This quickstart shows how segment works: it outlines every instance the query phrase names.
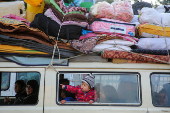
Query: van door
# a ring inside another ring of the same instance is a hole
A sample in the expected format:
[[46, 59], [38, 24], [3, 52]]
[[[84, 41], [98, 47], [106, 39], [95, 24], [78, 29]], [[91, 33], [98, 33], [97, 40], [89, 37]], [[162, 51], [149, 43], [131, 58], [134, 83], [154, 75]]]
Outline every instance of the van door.
[[[0, 68], [0, 81], [1, 85], [0, 96], [0, 113], [31, 113], [29, 112], [36, 113], [43, 113], [43, 105], [44, 87], [44, 77], [45, 69], [43, 68]], [[21, 82], [27, 84], [28, 82], [28, 84], [22, 92], [17, 93], [16, 94], [17, 90], [13, 88], [20, 87]], [[7, 97], [10, 99], [6, 99], [5, 101], [5, 97]]]

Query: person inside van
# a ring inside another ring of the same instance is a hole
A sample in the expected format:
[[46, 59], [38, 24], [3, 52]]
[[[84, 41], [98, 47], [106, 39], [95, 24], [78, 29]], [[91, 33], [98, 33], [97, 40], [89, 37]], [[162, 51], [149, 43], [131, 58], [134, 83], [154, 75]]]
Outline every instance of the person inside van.
[[168, 99], [167, 96], [166, 91], [163, 89], [159, 92], [158, 97], [158, 104], [157, 105], [163, 106], [167, 106]]
[[74, 101], [75, 99], [75, 95], [74, 94], [67, 91], [63, 89], [62, 88], [61, 94], [61, 98], [59, 98], [59, 102], [60, 100], [62, 105], [63, 104], [67, 101]]
[[101, 100], [100, 102], [109, 103], [117, 103], [118, 102], [118, 98], [119, 98], [116, 90], [113, 86], [109, 85], [105, 85], [104, 87], [103, 85], [102, 91], [103, 93], [101, 95], [100, 101]]
[[5, 97], [4, 102], [5, 103], [7, 103], [11, 105], [11, 104], [16, 105], [22, 104], [21, 103], [21, 98], [25, 97], [27, 95], [25, 90], [26, 86], [25, 81], [23, 80], [18, 80], [15, 82], [15, 86], [14, 89], [16, 94], [15, 97], [16, 97], [14, 101], [13, 102], [10, 98], [9, 100], [9, 97]]
[[38, 82], [35, 80], [29, 80], [27, 83], [26, 90], [27, 96], [23, 98], [23, 100], [22, 104], [36, 104], [38, 99], [38, 95], [39, 87]]
[[93, 87], [94, 87], [94, 78], [93, 76], [89, 76], [87, 75], [86, 77], [82, 79], [82, 83], [80, 87], [79, 85], [77, 86], [66, 85], [60, 84], [62, 87], [62, 89], [66, 89], [64, 90], [68, 91], [72, 93], [75, 93], [76, 94], [75, 97], [77, 101], [85, 102], [89, 102], [89, 104], [92, 104], [95, 100], [96, 102], [97, 96], [96, 91], [95, 91]]

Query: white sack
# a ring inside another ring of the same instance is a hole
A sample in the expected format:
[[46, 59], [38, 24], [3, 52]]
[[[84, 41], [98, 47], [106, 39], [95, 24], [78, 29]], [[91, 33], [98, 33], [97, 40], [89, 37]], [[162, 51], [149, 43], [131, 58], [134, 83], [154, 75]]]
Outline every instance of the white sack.
[[166, 11], [165, 7], [168, 7], [166, 8], [170, 7], [170, 5], [164, 5], [166, 6], [162, 5], [157, 7], [156, 6], [156, 11], [158, 11], [160, 13], [165, 13]]
[[118, 45], [131, 46], [136, 44], [133, 42], [128, 41], [124, 40], [116, 39], [111, 39], [113, 40], [109, 40], [101, 42], [100, 44], [109, 44], [114, 45], [114, 44]]
[[[13, 2], [0, 2], [0, 17], [10, 14], [12, 14], [25, 18], [26, 14], [24, 3], [24, 1], [15, 1]], [[20, 8], [22, 10], [23, 14], [20, 14]]]
[[156, 11], [158, 11], [160, 13], [165, 13], [165, 10], [164, 5], [163, 5], [156, 7]]
[[139, 23], [141, 24], [145, 23], [158, 25], [162, 25], [161, 22], [161, 17], [160, 13], [156, 11], [156, 10], [152, 8], [145, 7], [143, 8], [139, 11], [140, 16], [139, 17]]
[[139, 40], [137, 45], [139, 49], [143, 49], [156, 50], [167, 50], [167, 48], [168, 46], [168, 48], [170, 51], [170, 38], [166, 38], [167, 45], [167, 47], [166, 47], [165, 38], [143, 38], [139, 39]]
[[[116, 45], [116, 47], [113, 46], [115, 45], [105, 44], [100, 44], [102, 43], [98, 44], [94, 47], [92, 51], [95, 52], [100, 52], [106, 50], [111, 50], [124, 51], [124, 50], [129, 51], [131, 50], [131, 48], [127, 46]], [[121, 50], [121, 48], [122, 48], [122, 49]]]
[[170, 26], [170, 13], [163, 13], [161, 14], [162, 20], [162, 25], [165, 27]]
[[140, 22], [138, 20], [138, 16], [140, 15], [134, 15], [132, 20], [131, 23], [138, 22]]

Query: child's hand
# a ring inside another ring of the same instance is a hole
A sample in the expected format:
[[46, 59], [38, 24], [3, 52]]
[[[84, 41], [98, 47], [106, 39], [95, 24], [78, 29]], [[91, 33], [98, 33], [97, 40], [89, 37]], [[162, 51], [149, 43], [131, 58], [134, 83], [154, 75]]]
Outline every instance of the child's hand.
[[66, 100], [61, 100], [61, 104], [65, 104]]
[[65, 87], [65, 85], [61, 84], [60, 84], [62, 87], [63, 90]]
[[4, 102], [5, 103], [9, 102], [10, 101], [9, 97], [5, 97]]
[[90, 99], [89, 104], [91, 104], [95, 101], [91, 100]]

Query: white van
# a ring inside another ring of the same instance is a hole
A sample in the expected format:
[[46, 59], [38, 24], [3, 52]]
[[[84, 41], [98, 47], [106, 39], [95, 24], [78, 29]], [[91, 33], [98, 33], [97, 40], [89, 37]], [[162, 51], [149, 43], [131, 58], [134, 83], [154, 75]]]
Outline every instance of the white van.
[[[166, 113], [170, 112], [170, 66], [166, 64], [132, 63], [123, 63], [117, 64], [110, 62], [100, 62], [96, 61], [92, 62], [84, 61], [71, 61], [70, 59], [69, 66], [55, 66], [51, 67], [43, 66], [21, 66], [11, 62], [6, 61], [0, 62], [0, 80], [1, 85], [0, 100], [0, 113], [54, 113], [59, 112], [68, 113], [72, 112], [77, 113], [86, 113], [90, 112], [99, 113], [112, 113], [110, 112], [119, 113]], [[81, 85], [81, 79], [87, 75], [91, 75], [95, 77], [95, 85], [94, 89], [96, 90], [98, 97], [96, 101], [90, 105], [88, 102], [68, 101], [67, 100], [65, 104], [61, 104], [59, 100], [60, 100], [59, 91], [60, 91], [59, 82], [62, 79], [67, 79], [70, 85], [74, 86]], [[14, 84], [17, 79], [21, 79], [26, 81], [34, 79], [39, 83], [39, 88], [38, 99], [36, 104], [21, 105], [17, 105], [9, 104], [4, 103], [4, 97], [9, 96], [9, 98], [15, 99]], [[166, 94], [161, 94], [162, 89], [165, 90]], [[101, 97], [104, 93], [105, 98]], [[163, 104], [161, 103], [163, 100]]]

